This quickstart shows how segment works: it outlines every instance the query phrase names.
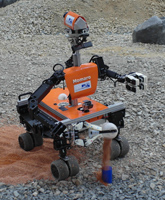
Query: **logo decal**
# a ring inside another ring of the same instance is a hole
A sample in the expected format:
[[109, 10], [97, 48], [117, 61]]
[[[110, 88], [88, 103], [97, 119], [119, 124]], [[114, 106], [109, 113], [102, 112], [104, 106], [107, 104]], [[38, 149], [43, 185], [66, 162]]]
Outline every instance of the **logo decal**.
[[66, 17], [66, 24], [69, 24], [67, 25], [72, 26], [73, 20], [74, 22], [74, 17], [69, 15]]
[[84, 81], [92, 79], [91, 78], [91, 76], [86, 76], [88, 77], [84, 77], [79, 79], [75, 79], [73, 80], [73, 84], [76, 83], [78, 83]]
[[91, 88], [91, 81], [86, 81], [88, 82], [84, 82], [79, 84], [74, 85], [74, 91], [75, 93], [78, 92]]

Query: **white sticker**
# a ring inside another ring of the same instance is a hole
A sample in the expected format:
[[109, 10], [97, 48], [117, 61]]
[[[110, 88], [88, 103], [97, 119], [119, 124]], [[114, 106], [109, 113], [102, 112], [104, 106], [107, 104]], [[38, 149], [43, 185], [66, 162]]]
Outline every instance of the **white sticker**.
[[75, 93], [78, 92], [91, 88], [91, 81], [86, 81], [88, 82], [84, 82], [79, 84], [74, 85], [74, 91]]
[[66, 20], [66, 24], [69, 24], [67, 25], [72, 26], [72, 24], [75, 18], [73, 16], [67, 15]]

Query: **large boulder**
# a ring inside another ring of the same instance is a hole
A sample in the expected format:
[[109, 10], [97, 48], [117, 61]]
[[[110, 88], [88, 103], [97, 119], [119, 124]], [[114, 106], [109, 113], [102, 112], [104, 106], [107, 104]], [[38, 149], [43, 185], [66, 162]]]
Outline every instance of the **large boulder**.
[[4, 6], [3, 5], [3, 0], [0, 0], [0, 7]]
[[0, 0], [0, 7], [4, 7], [17, 1], [19, 0]]
[[154, 16], [152, 17], [143, 23], [139, 25], [134, 29], [132, 37], [133, 37], [133, 42], [151, 43], [152, 44], [161, 44], [161, 45], [165, 44], [165, 17], [160, 18], [156, 16]]

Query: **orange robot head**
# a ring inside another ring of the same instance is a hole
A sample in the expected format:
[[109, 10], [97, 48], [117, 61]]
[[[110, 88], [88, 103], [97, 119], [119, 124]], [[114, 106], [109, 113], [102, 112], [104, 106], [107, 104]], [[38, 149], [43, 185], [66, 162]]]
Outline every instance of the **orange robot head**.
[[89, 36], [89, 32], [88, 32], [89, 30], [86, 20], [81, 16], [73, 12], [70, 11], [64, 14], [64, 25], [68, 27], [69, 28], [65, 31], [67, 31], [67, 35], [65, 35], [69, 38], [81, 38], [83, 37], [84, 39]]
[[85, 19], [83, 19], [85, 18], [73, 12], [70, 11], [64, 14], [64, 25], [65, 25], [71, 29], [75, 31], [77, 30], [88, 29], [87, 23]]

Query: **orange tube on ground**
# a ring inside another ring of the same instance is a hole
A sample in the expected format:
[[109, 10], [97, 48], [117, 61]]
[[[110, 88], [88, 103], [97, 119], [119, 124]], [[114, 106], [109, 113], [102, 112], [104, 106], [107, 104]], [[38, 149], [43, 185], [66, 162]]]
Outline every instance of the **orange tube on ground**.
[[104, 138], [103, 149], [103, 156], [102, 165], [102, 169], [106, 170], [110, 165], [111, 150], [111, 145], [112, 139], [108, 139]]

